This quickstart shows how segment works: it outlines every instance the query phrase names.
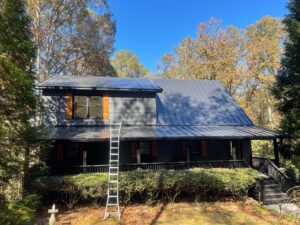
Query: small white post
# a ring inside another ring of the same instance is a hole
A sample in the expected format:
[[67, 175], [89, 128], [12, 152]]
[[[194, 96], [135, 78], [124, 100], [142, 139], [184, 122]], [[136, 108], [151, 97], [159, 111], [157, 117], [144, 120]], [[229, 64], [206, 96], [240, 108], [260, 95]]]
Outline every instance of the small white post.
[[56, 220], [55, 215], [57, 212], [58, 214], [58, 209], [55, 208], [55, 204], [53, 204], [52, 208], [48, 210], [48, 213], [51, 214], [49, 221], [49, 225], [55, 225]]

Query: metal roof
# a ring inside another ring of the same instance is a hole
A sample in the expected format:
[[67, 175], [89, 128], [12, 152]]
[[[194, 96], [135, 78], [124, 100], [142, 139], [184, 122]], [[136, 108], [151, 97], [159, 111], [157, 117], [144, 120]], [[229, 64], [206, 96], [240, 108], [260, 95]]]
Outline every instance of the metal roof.
[[160, 86], [149, 79], [143, 78], [126, 78], [114, 77], [92, 76], [65, 76], [57, 75], [49, 78], [37, 84], [35, 88], [42, 89], [57, 89], [80, 90], [91, 90], [114, 91], [135, 91], [156, 92], [161, 92], [162, 90]]
[[211, 80], [181, 80], [159, 79], [154, 79], [153, 82], [160, 86], [163, 90], [163, 92], [158, 94], [157, 100], [157, 125], [167, 125], [180, 126], [184, 125], [195, 126], [253, 126], [252, 122], [226, 90], [219, 81]]
[[[124, 126], [121, 130], [121, 140], [146, 140], [157, 139], [155, 140], [164, 139], [273, 139], [277, 137], [281, 137], [281, 134], [267, 129], [254, 126]], [[54, 127], [50, 132], [50, 139], [59, 140], [84, 141], [99, 141], [109, 139], [109, 129], [107, 126], [87, 127], [67, 127]]]

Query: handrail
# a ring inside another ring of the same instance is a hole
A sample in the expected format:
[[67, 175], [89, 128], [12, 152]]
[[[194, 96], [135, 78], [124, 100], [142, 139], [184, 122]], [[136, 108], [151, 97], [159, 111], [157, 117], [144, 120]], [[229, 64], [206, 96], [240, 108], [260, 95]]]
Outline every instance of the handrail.
[[287, 175], [282, 172], [270, 159], [267, 159], [268, 163], [274, 167], [278, 173], [279, 173], [287, 179], [290, 179]]
[[[149, 169], [153, 170], [168, 169], [172, 169], [177, 170], [193, 168], [215, 168], [213, 167], [220, 168], [245, 168], [249, 166], [242, 160], [218, 160], [214, 161], [192, 161], [188, 162], [184, 161], [176, 162], [165, 162], [143, 163], [119, 164], [120, 171], [129, 171], [137, 169]], [[60, 172], [60, 174], [67, 174], [69, 173], [74, 174], [78, 173], [101, 172], [108, 172], [108, 165], [106, 164], [104, 165], [83, 165], [68, 167], [52, 167], [53, 172]]]
[[252, 157], [252, 159], [256, 159], [259, 160], [258, 165], [256, 165], [258, 170], [262, 173], [266, 174], [274, 179], [280, 186], [281, 190], [285, 192], [286, 191], [293, 186], [291, 179], [278, 168], [273, 161], [267, 158], [263, 157]]

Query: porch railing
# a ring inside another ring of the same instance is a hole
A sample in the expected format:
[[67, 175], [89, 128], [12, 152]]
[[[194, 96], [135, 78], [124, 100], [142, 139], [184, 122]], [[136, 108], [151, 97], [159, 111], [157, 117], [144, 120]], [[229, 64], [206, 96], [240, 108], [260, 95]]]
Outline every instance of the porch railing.
[[[220, 160], [216, 161], [202, 161], [180, 162], [159, 162], [155, 163], [125, 164], [119, 164], [120, 171], [130, 171], [138, 169], [147, 170], [157, 170], [166, 169], [179, 170], [193, 168], [244, 168], [248, 167], [246, 162], [242, 160]], [[56, 175], [72, 174], [85, 173], [108, 172], [108, 165], [89, 165], [85, 166], [61, 167], [55, 167], [51, 168], [51, 174]]]
[[262, 173], [263, 173], [273, 178], [280, 186], [282, 191], [284, 191], [284, 192], [291, 188], [293, 185], [293, 184], [290, 178], [286, 175], [277, 167], [273, 161], [267, 158], [261, 157], [253, 157], [253, 167], [257, 169]]

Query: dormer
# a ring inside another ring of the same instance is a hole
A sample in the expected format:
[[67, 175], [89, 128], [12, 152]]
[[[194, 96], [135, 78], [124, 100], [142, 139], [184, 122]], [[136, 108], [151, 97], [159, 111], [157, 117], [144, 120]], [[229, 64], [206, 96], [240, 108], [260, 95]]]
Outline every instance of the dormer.
[[122, 78], [94, 76], [54, 76], [39, 83], [36, 87], [42, 91], [43, 100], [45, 109], [43, 119], [46, 125], [50, 126], [63, 125], [101, 125], [106, 124], [110, 121], [118, 121], [122, 120], [124, 125], [138, 125], [142, 124], [149, 125], [156, 125], [156, 94], [162, 92], [162, 88], [151, 80], [144, 78], [134, 79], [136, 78]]

